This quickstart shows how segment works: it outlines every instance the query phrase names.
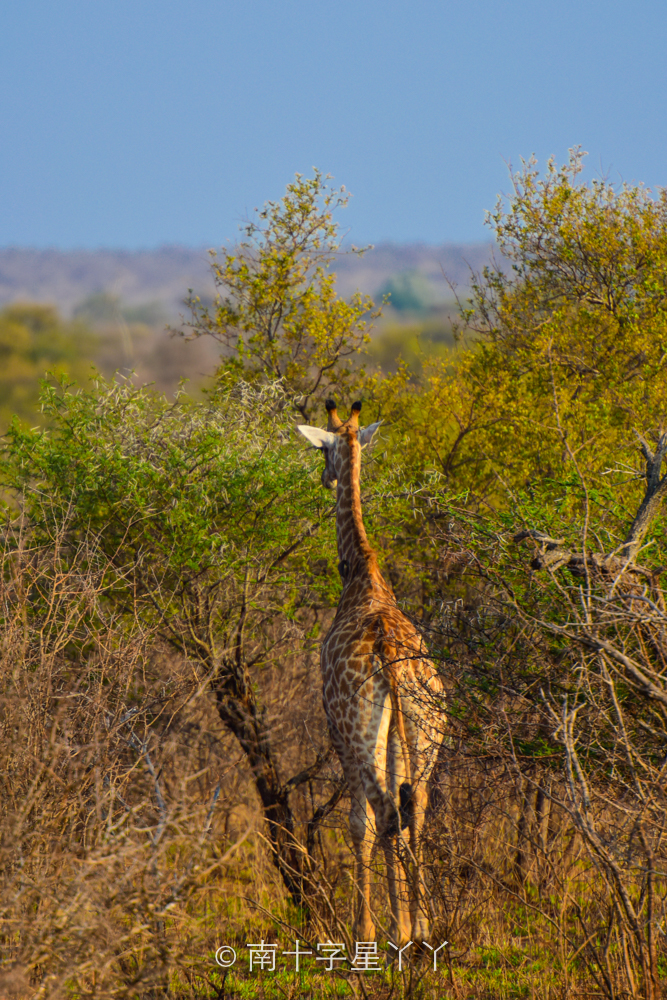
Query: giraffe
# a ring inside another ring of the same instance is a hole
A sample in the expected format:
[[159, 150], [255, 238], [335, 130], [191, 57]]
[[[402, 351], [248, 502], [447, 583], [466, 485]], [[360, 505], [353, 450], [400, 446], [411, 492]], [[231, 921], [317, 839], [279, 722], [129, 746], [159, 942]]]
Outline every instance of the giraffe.
[[[349, 827], [354, 849], [357, 898], [354, 931], [355, 940], [374, 941], [375, 929], [370, 900], [370, 860], [376, 834], [384, 852], [391, 914], [389, 938], [401, 947], [410, 941], [421, 944], [428, 936], [428, 921], [420, 901], [421, 836], [427, 800], [427, 787], [437, 751], [438, 733], [442, 727], [442, 686], [418, 630], [399, 609], [392, 588], [380, 572], [377, 556], [368, 540], [362, 518], [360, 490], [361, 449], [371, 441], [379, 423], [359, 429], [360, 403], [354, 403], [347, 421], [339, 418], [334, 400], [327, 400], [328, 430], [302, 425], [297, 428], [325, 457], [322, 484], [330, 489], [337, 483], [336, 523], [339, 566], [343, 587], [335, 618], [321, 648], [323, 700], [332, 742], [341, 764], [351, 797]], [[400, 831], [410, 829], [407, 843]]]

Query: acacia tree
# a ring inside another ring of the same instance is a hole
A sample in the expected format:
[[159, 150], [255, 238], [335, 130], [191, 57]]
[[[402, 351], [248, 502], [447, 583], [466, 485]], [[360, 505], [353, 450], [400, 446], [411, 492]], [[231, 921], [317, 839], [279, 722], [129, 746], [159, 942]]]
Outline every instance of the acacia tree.
[[[2, 483], [21, 513], [16, 523], [16, 549], [49, 550], [57, 538], [60, 562], [99, 561], [103, 568], [100, 592], [120, 617], [159, 637], [193, 665], [197, 686], [209, 685], [223, 726], [236, 738], [248, 762], [267, 825], [273, 860], [293, 900], [302, 904], [309, 863], [305, 844], [342, 795], [342, 786], [333, 784], [329, 801], [320, 801], [303, 821], [308, 830], [299, 838], [294, 797], [319, 774], [329, 757], [326, 740], [315, 746], [304, 766], [280, 753], [275, 738], [281, 704], [267, 705], [262, 692], [268, 676], [288, 660], [296, 639], [306, 653], [318, 630], [311, 610], [329, 602], [333, 579], [328, 573], [311, 573], [310, 564], [334, 559], [333, 529], [318, 478], [305, 476], [302, 453], [293, 447], [289, 400], [280, 386], [251, 387], [243, 383], [220, 388], [200, 405], [183, 397], [174, 402], [128, 383], [100, 383], [90, 392], [46, 387], [41, 400], [50, 422], [49, 430], [26, 429], [15, 423], [10, 431], [2, 465]], [[50, 615], [38, 589], [31, 606], [33, 615]], [[289, 698], [289, 685], [282, 683], [282, 698]], [[293, 775], [283, 773], [289, 765], [297, 767]]]
[[[512, 685], [527, 705], [514, 727], [514, 737], [522, 746], [524, 760], [517, 766], [530, 774], [529, 783], [567, 814], [587, 852], [590, 871], [586, 891], [597, 904], [576, 910], [579, 934], [574, 936], [604, 994], [612, 999], [626, 990], [651, 1000], [660, 996], [658, 931], [665, 917], [664, 881], [667, 874], [667, 801], [663, 792], [667, 722], [665, 596], [660, 580], [666, 554], [662, 527], [656, 519], [667, 484], [667, 475], [662, 472], [667, 444], [664, 433], [652, 445], [642, 441], [644, 495], [627, 518], [625, 537], [610, 553], [605, 543], [604, 508], [614, 504], [619, 521], [627, 509], [622, 488], [610, 489], [603, 499], [582, 476], [568, 488], [578, 493], [584, 520], [574, 526], [567, 512], [555, 510], [536, 492], [529, 503], [519, 501], [512, 512], [532, 524], [541, 516], [558, 537], [528, 526], [514, 536], [514, 543], [528, 543], [535, 549], [530, 567], [538, 573], [526, 587], [526, 567], [516, 555], [501, 557], [493, 571], [503, 603], [523, 633], [521, 655], [516, 656]], [[534, 750], [549, 763], [535, 767]], [[556, 761], [558, 780], [553, 782]]]
[[[188, 299], [192, 312], [189, 336], [210, 335], [223, 346], [223, 360], [220, 374], [241, 371], [244, 378], [282, 380], [303, 420], [308, 420], [316, 402], [335, 391], [343, 390], [357, 374], [357, 357], [367, 343], [369, 325], [379, 314], [370, 299], [357, 293], [348, 303], [337, 297], [334, 275], [328, 267], [341, 252], [341, 236], [333, 212], [349, 203], [348, 192], [329, 188], [322, 174], [316, 171], [313, 178], [305, 179], [298, 173], [279, 202], [268, 201], [255, 219], [243, 226], [243, 239], [231, 250], [211, 251], [213, 275], [219, 295], [210, 309], [195, 296]], [[352, 247], [349, 252], [360, 254], [365, 251]]]
[[667, 411], [667, 381], [664, 376], [667, 339], [667, 194], [629, 185], [618, 188], [605, 181], [581, 182], [582, 153], [576, 149], [563, 167], [550, 161], [543, 176], [532, 159], [512, 176], [513, 192], [487, 217], [498, 244], [498, 262], [476, 278], [460, 332], [463, 342], [454, 366], [435, 361], [427, 365], [421, 391], [414, 394], [402, 426], [411, 436], [414, 462], [441, 470], [452, 484], [501, 499], [506, 486], [520, 488], [531, 482], [573, 473], [575, 461], [593, 475], [600, 489], [608, 480], [607, 468], [634, 467], [636, 452], [635, 430], [645, 437], [660, 426]]
[[[301, 451], [288, 444], [295, 407], [304, 417], [323, 394], [356, 378], [352, 362], [366, 340], [373, 303], [357, 295], [347, 304], [335, 295], [335, 276], [326, 269], [341, 248], [333, 211], [347, 203], [347, 193], [329, 189], [321, 173], [307, 181], [298, 176], [280, 202], [267, 204], [234, 252], [226, 252], [212, 262], [220, 295], [212, 311], [194, 299], [192, 335], [212, 334], [225, 348], [216, 387], [203, 405], [181, 396], [176, 404], [129, 383], [99, 384], [94, 391], [46, 388], [41, 402], [52, 426], [48, 432], [11, 427], [3, 465], [3, 484], [23, 512], [32, 544], [48, 548], [59, 537], [64, 554], [99, 550], [107, 569], [104, 595], [122, 614], [137, 619], [195, 666], [198, 677], [211, 687], [221, 721], [238, 742], [251, 769], [269, 833], [272, 858], [292, 899], [302, 904], [317, 828], [341, 798], [344, 785], [334, 779], [322, 801], [312, 801], [313, 781], [325, 771], [329, 755], [325, 736], [311, 748], [310, 760], [279, 752], [279, 704], [269, 705], [263, 694], [263, 679], [293, 659], [297, 648], [305, 664], [338, 580], [326, 568], [334, 564], [330, 501], [304, 473]], [[310, 813], [306, 812], [303, 787], [311, 791]]]
[[[434, 502], [440, 513], [430, 521], [438, 550], [454, 555], [464, 549], [465, 606], [454, 617], [450, 601], [433, 621], [444, 648], [462, 655], [463, 665], [450, 704], [450, 720], [462, 735], [462, 752], [470, 758], [495, 756], [515, 779], [514, 861], [507, 871], [488, 870], [489, 881], [502, 884], [556, 926], [566, 955], [583, 956], [603, 995], [658, 997], [665, 899], [667, 816], [664, 794], [665, 738], [665, 598], [659, 581], [667, 556], [662, 510], [667, 487], [665, 475], [667, 388], [664, 366], [667, 331], [667, 196], [637, 187], [580, 183], [581, 155], [576, 151], [564, 168], [551, 163], [542, 179], [531, 160], [514, 178], [514, 195], [490, 217], [506, 264], [488, 270], [476, 283], [466, 320], [477, 341], [461, 354], [455, 372], [433, 366], [421, 398], [416, 395], [412, 428], [423, 464], [436, 459], [455, 484], [469, 486], [493, 504]], [[564, 876], [565, 841], [580, 844], [576, 873]], [[539, 873], [539, 895], [529, 884], [531, 871]], [[535, 547], [529, 560], [519, 542]]]

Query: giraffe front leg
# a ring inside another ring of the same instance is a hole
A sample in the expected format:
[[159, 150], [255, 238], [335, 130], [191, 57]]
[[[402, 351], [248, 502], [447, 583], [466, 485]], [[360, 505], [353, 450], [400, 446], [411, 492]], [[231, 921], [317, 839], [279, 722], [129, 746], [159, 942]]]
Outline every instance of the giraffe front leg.
[[349, 826], [353, 844], [355, 858], [356, 908], [353, 930], [354, 940], [371, 942], [375, 940], [375, 927], [371, 914], [370, 898], [371, 880], [371, 857], [374, 840], [374, 829], [370, 818], [368, 800], [362, 788], [358, 787], [352, 790], [352, 801]]

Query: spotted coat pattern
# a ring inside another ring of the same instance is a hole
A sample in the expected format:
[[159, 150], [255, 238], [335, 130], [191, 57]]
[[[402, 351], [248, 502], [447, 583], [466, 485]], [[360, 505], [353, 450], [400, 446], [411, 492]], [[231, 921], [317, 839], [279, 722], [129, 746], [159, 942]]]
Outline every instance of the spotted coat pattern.
[[373, 435], [375, 427], [358, 431], [359, 404], [355, 404], [347, 421], [341, 421], [332, 402], [328, 401], [328, 433], [305, 427], [299, 429], [325, 453], [324, 485], [337, 484], [336, 521], [339, 569], [344, 584], [335, 619], [323, 643], [321, 657], [324, 705], [334, 748], [340, 760], [351, 796], [350, 831], [354, 847], [357, 903], [354, 933], [357, 940], [374, 940], [375, 929], [370, 892], [371, 855], [376, 836], [384, 852], [391, 912], [390, 939], [397, 944], [422, 941], [429, 935], [420, 875], [421, 836], [427, 799], [427, 783], [434, 764], [443, 725], [442, 684], [429, 658], [421, 634], [398, 607], [392, 588], [379, 570], [377, 555], [369, 544], [362, 518], [360, 490], [361, 448]]

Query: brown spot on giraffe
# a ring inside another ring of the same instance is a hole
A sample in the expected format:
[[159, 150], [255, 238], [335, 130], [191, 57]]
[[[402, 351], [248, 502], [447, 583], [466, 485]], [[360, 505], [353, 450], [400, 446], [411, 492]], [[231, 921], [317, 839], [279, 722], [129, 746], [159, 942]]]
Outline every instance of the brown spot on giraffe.
[[[360, 492], [361, 449], [372, 439], [378, 424], [359, 430], [358, 420], [361, 404], [355, 403], [346, 422], [339, 419], [334, 402], [327, 400], [328, 430], [303, 425], [297, 429], [325, 455], [322, 483], [329, 488], [337, 483], [336, 525], [339, 566], [343, 589], [334, 621], [322, 645], [321, 659], [324, 704], [332, 741], [341, 763], [351, 795], [350, 828], [355, 854], [355, 872], [358, 897], [354, 929], [356, 940], [373, 941], [375, 929], [370, 900], [370, 860], [376, 832], [384, 852], [391, 911], [390, 939], [399, 945], [428, 938], [428, 924], [420, 888], [421, 837], [427, 799], [427, 788], [443, 727], [442, 685], [418, 631], [398, 607], [392, 588], [384, 579], [363, 525]], [[409, 828], [408, 845], [400, 829]]]

